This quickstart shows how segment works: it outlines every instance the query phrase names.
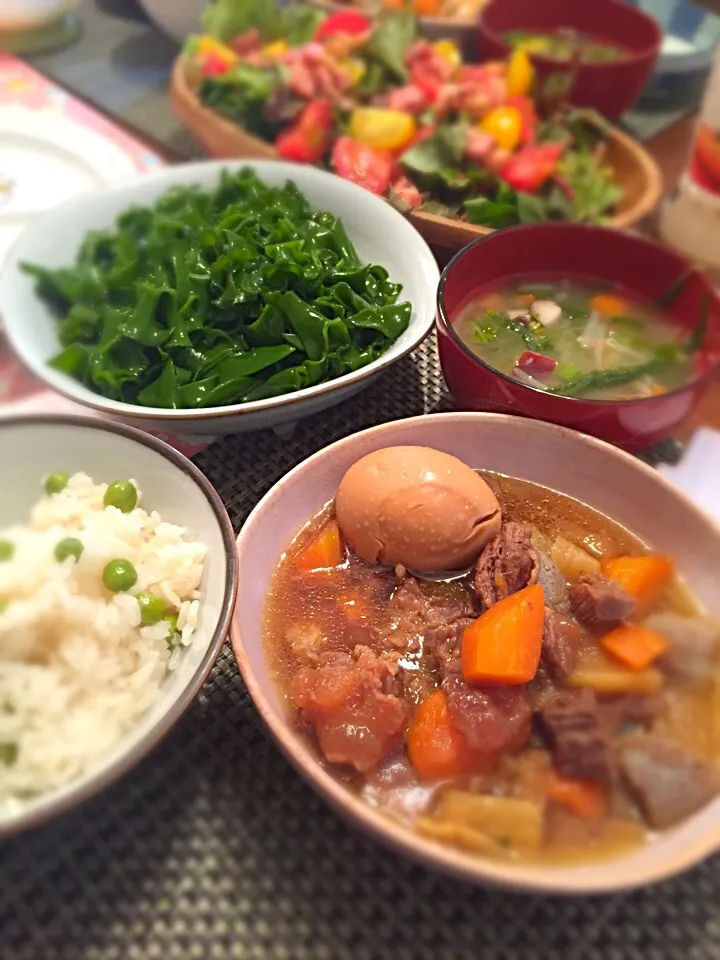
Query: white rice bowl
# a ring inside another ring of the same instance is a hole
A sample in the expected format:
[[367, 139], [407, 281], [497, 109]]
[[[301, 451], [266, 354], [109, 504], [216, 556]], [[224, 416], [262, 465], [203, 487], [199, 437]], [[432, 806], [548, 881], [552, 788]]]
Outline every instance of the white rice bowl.
[[[15, 549], [10, 559], [0, 564], [0, 598], [9, 601], [0, 612], [0, 818], [20, 812], [28, 800], [77, 780], [109, 753], [158, 698], [163, 682], [193, 641], [201, 600], [201, 587], [207, 548], [184, 528], [164, 521], [158, 512], [143, 510], [140, 490], [137, 507], [128, 513], [102, 505], [107, 484], [95, 484], [85, 473], [75, 473], [61, 492], [39, 498], [26, 522], [0, 531], [0, 539], [11, 540]], [[128, 593], [112, 593], [103, 585], [103, 568], [117, 557], [130, 561], [137, 571], [137, 582]], [[176, 628], [166, 620], [143, 626], [136, 594], [145, 591], [165, 597], [167, 614], [177, 614]], [[58, 542], [72, 535], [83, 543], [81, 558], [58, 561], [53, 553]]]

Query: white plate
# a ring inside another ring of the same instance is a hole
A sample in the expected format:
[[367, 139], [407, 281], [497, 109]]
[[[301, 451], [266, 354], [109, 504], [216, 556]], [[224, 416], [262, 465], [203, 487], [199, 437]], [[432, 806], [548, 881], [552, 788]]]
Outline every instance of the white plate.
[[133, 176], [138, 172], [133, 161], [122, 149], [106, 138], [62, 116], [17, 106], [2, 106], [0, 110], [0, 252], [0, 267], [9, 248], [32, 219], [47, 210], [83, 192]]

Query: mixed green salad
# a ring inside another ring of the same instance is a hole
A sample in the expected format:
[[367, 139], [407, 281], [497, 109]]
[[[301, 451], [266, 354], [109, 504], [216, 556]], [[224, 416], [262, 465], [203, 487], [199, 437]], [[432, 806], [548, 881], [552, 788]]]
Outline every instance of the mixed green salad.
[[391, 282], [383, 266], [363, 264], [338, 217], [314, 210], [291, 182], [282, 187], [267, 186], [250, 168], [237, 172], [224, 171], [217, 189], [204, 190], [194, 186], [172, 188], [152, 207], [129, 209], [118, 218], [115, 230], [89, 233], [73, 267], [52, 270], [25, 263], [24, 270], [36, 278], [39, 293], [59, 317], [58, 336], [63, 349], [50, 364], [108, 399], [150, 407], [174, 409], [214, 407], [270, 398], [322, 383], [359, 369], [382, 355], [410, 324], [411, 304], [398, 301], [401, 287]]
[[206, 34], [188, 41], [183, 62], [188, 81], [204, 104], [251, 133], [271, 143], [282, 158], [322, 166], [388, 199], [404, 212], [414, 210], [455, 218], [490, 227], [552, 219], [600, 222], [609, 216], [624, 195], [605, 156], [609, 127], [596, 113], [569, 107], [565, 101], [571, 81], [566, 72], [539, 81], [526, 50], [516, 49], [508, 60], [468, 65], [452, 40], [428, 41], [418, 36], [416, 19], [403, 10], [383, 10], [374, 17], [352, 6], [330, 14], [306, 5], [275, 6], [272, 0], [217, 0], [206, 9]]

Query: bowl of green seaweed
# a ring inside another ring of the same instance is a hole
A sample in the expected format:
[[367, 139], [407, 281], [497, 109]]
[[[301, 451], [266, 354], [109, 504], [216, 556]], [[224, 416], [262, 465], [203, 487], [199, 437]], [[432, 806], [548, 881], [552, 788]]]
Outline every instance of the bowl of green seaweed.
[[349, 397], [418, 345], [432, 328], [438, 267], [426, 243], [398, 212], [354, 184], [313, 168], [272, 161], [222, 162], [184, 164], [76, 198], [34, 221], [9, 253], [0, 282], [0, 294], [5, 330], [15, 352], [28, 369], [61, 394], [112, 417], [152, 429], [208, 435], [256, 429], [295, 421]]

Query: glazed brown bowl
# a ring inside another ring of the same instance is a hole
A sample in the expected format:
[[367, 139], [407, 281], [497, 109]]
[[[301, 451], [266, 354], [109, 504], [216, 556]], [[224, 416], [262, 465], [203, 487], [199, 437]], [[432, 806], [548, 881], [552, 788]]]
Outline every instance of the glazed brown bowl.
[[243, 678], [260, 714], [288, 759], [334, 810], [387, 846], [424, 864], [477, 883], [499, 885], [520, 890], [571, 895], [617, 891], [656, 882], [692, 866], [720, 848], [720, 798], [680, 826], [662, 834], [642, 848], [615, 860], [557, 867], [498, 861], [468, 854], [421, 837], [366, 804], [329, 773], [287, 709], [283, 695], [276, 683], [262, 642], [266, 596], [281, 556], [301, 527], [334, 497], [344, 472], [361, 457], [385, 446], [410, 444], [434, 447], [456, 456], [471, 465], [541, 484], [576, 498], [614, 518], [659, 551], [673, 554], [681, 571], [710, 613], [720, 617], [720, 599], [715, 574], [720, 567], [720, 529], [659, 474], [637, 459], [601, 441], [542, 422], [494, 414], [456, 413], [432, 415], [384, 424], [339, 440], [299, 465], [275, 485], [253, 510], [237, 540], [239, 583], [238, 601], [231, 629], [232, 644]]
[[437, 326], [439, 354], [445, 380], [460, 409], [508, 412], [561, 424], [599, 437], [636, 453], [669, 436], [694, 411], [720, 367], [720, 297], [707, 275], [693, 270], [676, 298], [665, 309], [670, 320], [688, 332], [697, 324], [705, 305], [709, 307], [705, 340], [698, 353], [696, 376], [681, 388], [653, 397], [631, 400], [598, 400], [550, 394], [505, 375], [477, 357], [455, 332], [454, 324], [461, 310], [481, 291], [521, 276], [578, 277], [607, 282], [652, 303], [689, 269], [689, 263], [671, 249], [640, 236], [609, 229], [576, 224], [546, 223], [506, 228], [464, 248], [445, 268], [437, 293]]

